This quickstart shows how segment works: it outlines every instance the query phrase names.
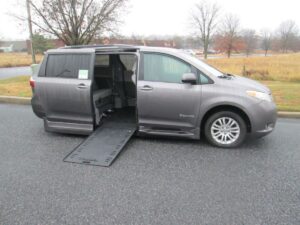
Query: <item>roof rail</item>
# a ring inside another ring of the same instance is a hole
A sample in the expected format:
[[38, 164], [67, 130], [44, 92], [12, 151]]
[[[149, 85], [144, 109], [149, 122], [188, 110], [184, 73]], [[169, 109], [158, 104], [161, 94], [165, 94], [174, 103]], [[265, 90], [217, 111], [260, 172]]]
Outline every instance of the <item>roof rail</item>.
[[62, 47], [59, 49], [74, 49], [87, 48], [104, 49], [109, 49], [107, 48], [111, 49], [113, 48], [118, 49], [122, 49], [126, 48], [137, 49], [137, 47], [133, 45], [116, 44], [108, 45], [98, 44], [96, 45], [74, 45]]

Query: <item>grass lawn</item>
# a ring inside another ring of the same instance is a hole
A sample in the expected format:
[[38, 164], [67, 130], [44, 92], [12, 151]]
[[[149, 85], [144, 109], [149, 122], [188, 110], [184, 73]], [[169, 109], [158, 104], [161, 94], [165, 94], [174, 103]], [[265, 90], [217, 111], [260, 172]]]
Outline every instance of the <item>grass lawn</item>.
[[[278, 110], [283, 111], [300, 111], [300, 82], [292, 82], [270, 81], [262, 81], [262, 83], [268, 86], [272, 90], [274, 98], [278, 108]], [[5, 79], [0, 79], [0, 95], [10, 96], [31, 97], [31, 89], [29, 85], [29, 76], [22, 76], [18, 77]]]
[[[32, 64], [32, 62], [31, 55], [30, 55], [26, 53], [0, 53], [0, 68], [3, 67], [13, 67], [24, 66], [28, 66]], [[36, 58], [37, 62], [39, 63], [41, 60], [43, 56], [41, 55], [37, 55]]]
[[20, 76], [18, 77], [11, 78], [5, 79], [0, 79], [0, 95], [9, 96], [29, 97], [31, 97], [32, 94], [30, 85], [29, 84], [29, 80], [30, 76]]
[[262, 83], [269, 87], [271, 90], [279, 111], [295, 111], [300, 112], [300, 82], [291, 82], [271, 81], [263, 81]]

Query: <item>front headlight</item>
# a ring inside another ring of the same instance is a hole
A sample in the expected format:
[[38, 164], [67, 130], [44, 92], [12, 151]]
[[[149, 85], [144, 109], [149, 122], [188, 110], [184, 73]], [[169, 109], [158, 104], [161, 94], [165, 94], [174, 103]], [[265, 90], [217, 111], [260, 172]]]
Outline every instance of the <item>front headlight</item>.
[[272, 101], [272, 96], [268, 94], [263, 92], [253, 91], [246, 91], [247, 95], [252, 96], [250, 97], [254, 97], [258, 99], [270, 102]]

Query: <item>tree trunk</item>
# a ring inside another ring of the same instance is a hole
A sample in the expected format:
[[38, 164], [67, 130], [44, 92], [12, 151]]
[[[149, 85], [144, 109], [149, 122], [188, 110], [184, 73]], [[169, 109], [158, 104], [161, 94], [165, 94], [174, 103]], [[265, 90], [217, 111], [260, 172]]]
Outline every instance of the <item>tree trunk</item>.
[[267, 56], [268, 50], [267, 48], [265, 51], [265, 58]]
[[231, 50], [229, 49], [228, 48], [227, 54], [227, 58], [230, 58], [231, 54]]
[[206, 43], [204, 46], [204, 58], [207, 59], [208, 51], [208, 46]]

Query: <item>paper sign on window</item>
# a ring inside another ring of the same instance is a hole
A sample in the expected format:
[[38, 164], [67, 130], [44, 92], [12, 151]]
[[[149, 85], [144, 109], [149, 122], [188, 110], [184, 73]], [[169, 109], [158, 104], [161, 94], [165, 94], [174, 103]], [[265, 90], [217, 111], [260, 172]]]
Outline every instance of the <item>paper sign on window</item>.
[[88, 70], [79, 70], [78, 75], [78, 79], [88, 79]]

